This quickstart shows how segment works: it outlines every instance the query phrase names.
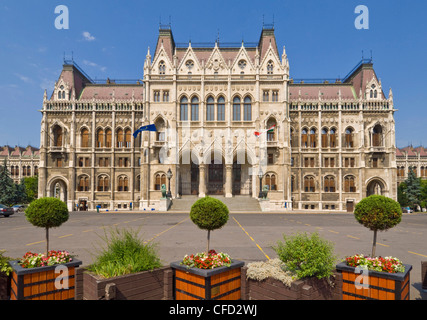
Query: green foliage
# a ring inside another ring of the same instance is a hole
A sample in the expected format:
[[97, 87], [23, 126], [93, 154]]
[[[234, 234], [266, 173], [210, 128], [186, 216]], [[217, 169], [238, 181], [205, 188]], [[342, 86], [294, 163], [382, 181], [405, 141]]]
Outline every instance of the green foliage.
[[195, 224], [201, 229], [210, 231], [221, 228], [223, 226], [227, 223], [229, 216], [229, 211], [226, 205], [218, 199], [207, 196], [198, 200], [192, 205], [190, 213], [190, 217], [194, 224]]
[[398, 189], [398, 201], [401, 207], [405, 207], [409, 205], [409, 202], [407, 194], [407, 187], [405, 182], [403, 182], [399, 184]]
[[14, 260], [12, 258], [4, 256], [4, 250], [1, 250], [0, 253], [0, 273], [4, 273], [7, 277], [13, 270], [9, 263], [9, 261]]
[[15, 204], [16, 198], [16, 186], [13, 180], [10, 176], [10, 173], [7, 167], [7, 162], [6, 157], [2, 166], [0, 166], [0, 203], [9, 206], [13, 206], [11, 205]]
[[37, 199], [38, 195], [38, 176], [34, 176], [32, 177], [28, 177], [24, 178], [22, 182], [25, 187], [25, 203], [29, 203]]
[[48, 228], [58, 227], [69, 219], [69, 212], [66, 204], [62, 201], [56, 198], [52, 197], [45, 197], [33, 201], [27, 208], [25, 211], [25, 215], [28, 221], [35, 226], [39, 227]]
[[415, 169], [409, 168], [408, 172], [408, 176], [406, 180], [405, 181], [406, 186], [406, 190], [405, 190], [408, 202], [408, 204], [411, 208], [415, 210], [418, 204], [419, 205], [420, 204], [421, 194], [421, 179], [416, 177]]
[[126, 230], [112, 229], [109, 238], [106, 234], [104, 240], [107, 244], [106, 249], [102, 250], [100, 254], [96, 258], [94, 263], [88, 267], [88, 270], [93, 272], [105, 278], [109, 278], [127, 274], [150, 270], [157, 268], [162, 266], [157, 252], [153, 244], [144, 244], [143, 240], [139, 239], [137, 232]]
[[356, 206], [354, 212], [355, 217], [358, 222], [373, 231], [383, 231], [393, 227], [401, 222], [402, 211], [399, 203], [390, 198], [380, 195], [372, 195], [361, 200]]
[[333, 252], [334, 252], [333, 244], [319, 237], [318, 233], [314, 233], [310, 236], [305, 233], [297, 233], [296, 235], [290, 236], [283, 235], [284, 242], [278, 241], [277, 246], [273, 248], [281, 261], [286, 265], [286, 269], [295, 273], [299, 279], [310, 277], [324, 278], [332, 275], [337, 259]]

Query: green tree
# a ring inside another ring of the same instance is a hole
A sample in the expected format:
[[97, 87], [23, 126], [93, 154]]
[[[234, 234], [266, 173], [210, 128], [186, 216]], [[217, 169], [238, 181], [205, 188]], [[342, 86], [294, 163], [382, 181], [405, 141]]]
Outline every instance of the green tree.
[[201, 229], [208, 231], [207, 238], [207, 254], [209, 251], [210, 231], [218, 229], [225, 225], [228, 220], [229, 216], [229, 211], [227, 206], [221, 201], [207, 196], [196, 201], [192, 206], [190, 212], [190, 217], [194, 224], [195, 224]]
[[16, 188], [15, 184], [10, 176], [10, 173], [7, 167], [7, 159], [5, 158], [2, 166], [0, 166], [0, 203], [9, 206], [15, 204], [16, 196]]
[[415, 210], [418, 204], [419, 205], [420, 204], [421, 194], [421, 185], [420, 178], [416, 178], [415, 170], [411, 168], [409, 168], [408, 172], [408, 176], [406, 180], [405, 179], [406, 189], [406, 195], [408, 200], [408, 204], [411, 208]]
[[422, 180], [420, 181], [421, 185], [421, 194], [420, 203], [422, 208], [427, 208], [427, 180]]
[[69, 216], [69, 212], [66, 204], [62, 201], [56, 198], [50, 197], [43, 197], [45, 198], [40, 198], [31, 202], [27, 209], [25, 211], [25, 215], [28, 221], [35, 226], [45, 228], [46, 232], [46, 255], [49, 250], [49, 229], [51, 228], [58, 227], [68, 220]]
[[389, 229], [400, 223], [402, 215], [402, 211], [399, 203], [390, 198], [380, 195], [372, 195], [361, 200], [356, 206], [354, 212], [355, 217], [358, 222], [373, 231], [374, 231], [374, 236], [372, 250], [372, 257], [376, 256], [375, 255], [377, 231], [384, 231]]
[[405, 207], [409, 205], [409, 201], [407, 195], [407, 186], [405, 182], [403, 182], [399, 184], [398, 189], [398, 201], [401, 207]]
[[26, 198], [25, 203], [29, 203], [37, 199], [38, 195], [38, 176], [35, 176], [31, 177], [27, 177], [23, 179], [23, 183], [25, 187], [25, 192]]

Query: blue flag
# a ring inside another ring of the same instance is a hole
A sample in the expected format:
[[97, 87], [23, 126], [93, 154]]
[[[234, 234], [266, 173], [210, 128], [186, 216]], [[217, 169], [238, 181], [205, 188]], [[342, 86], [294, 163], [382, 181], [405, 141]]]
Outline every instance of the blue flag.
[[156, 128], [154, 124], [150, 124], [150, 125], [143, 126], [136, 130], [133, 134], [134, 138], [136, 138], [139, 133], [143, 131], [156, 131]]

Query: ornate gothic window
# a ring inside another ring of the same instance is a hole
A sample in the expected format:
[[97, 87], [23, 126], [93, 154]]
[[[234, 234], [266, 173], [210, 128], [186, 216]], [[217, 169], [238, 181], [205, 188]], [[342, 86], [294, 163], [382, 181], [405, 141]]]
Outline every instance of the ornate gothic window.
[[372, 134], [372, 146], [376, 147], [381, 146], [382, 146], [382, 129], [381, 125], [377, 124], [373, 129]]
[[98, 186], [97, 190], [100, 191], [109, 191], [109, 180], [108, 176], [104, 175], [102, 175], [98, 177]]
[[304, 192], [315, 192], [315, 180], [313, 176], [308, 176], [304, 177]]
[[251, 121], [252, 119], [252, 117], [251, 98], [247, 96], [244, 100], [244, 121]]
[[104, 130], [101, 128], [97, 130], [96, 139], [96, 147], [98, 148], [102, 148], [106, 145], [104, 143], [105, 139]]
[[53, 129], [53, 134], [54, 140], [53, 138], [54, 146], [57, 147], [62, 147], [63, 145], [63, 132], [62, 128], [58, 125], [56, 125]]
[[89, 132], [87, 128], [83, 128], [81, 131], [81, 146], [82, 148], [86, 148], [89, 147]]
[[235, 97], [233, 100], [233, 121], [240, 121], [241, 119], [241, 105], [240, 103], [241, 101], [239, 97]]
[[327, 192], [335, 192], [336, 189], [335, 184], [335, 180], [333, 176], [326, 176], [324, 179], [324, 191]]
[[180, 103], [180, 120], [183, 121], [187, 121], [188, 119], [188, 99], [186, 97], [182, 97]]
[[124, 133], [123, 129], [119, 128], [117, 131], [117, 136], [116, 134], [117, 140], [117, 148], [123, 148], [124, 146]]
[[166, 175], [163, 173], [157, 173], [155, 176], [155, 182], [154, 189], [157, 190], [161, 190], [162, 183], [166, 185]]
[[89, 191], [89, 177], [85, 176], [80, 176], [78, 182], [78, 191]]
[[267, 173], [265, 176], [265, 185], [267, 185], [268, 186], [270, 191], [275, 190], [277, 190], [276, 174], [272, 173]]
[[267, 73], [268, 75], [272, 75], [273, 73], [274, 65], [272, 61], [270, 61], [272, 60], [268, 61], [267, 68]]
[[225, 119], [225, 100], [223, 96], [221, 96], [218, 98], [217, 105], [217, 120], [220, 121], [224, 121]]
[[207, 100], [206, 111], [206, 120], [209, 121], [213, 121], [215, 120], [215, 116], [214, 111], [215, 111], [214, 98], [211, 96], [209, 96]]
[[246, 66], [246, 61], [244, 60], [240, 60], [238, 63], [239, 68], [243, 70]]
[[344, 179], [344, 192], [356, 192], [355, 179], [355, 177], [353, 176], [346, 176]]
[[159, 73], [160, 75], [164, 75], [165, 73], [166, 68], [165, 63], [164, 61], [160, 61], [159, 66]]
[[125, 176], [120, 176], [118, 179], [118, 187], [117, 191], [129, 191], [128, 182], [128, 178]]
[[199, 119], [199, 99], [197, 97], [193, 97], [191, 100], [191, 120], [194, 121], [198, 121]]
[[345, 131], [345, 137], [344, 146], [347, 148], [352, 148], [354, 147], [353, 134], [353, 129], [351, 128], [347, 128]]

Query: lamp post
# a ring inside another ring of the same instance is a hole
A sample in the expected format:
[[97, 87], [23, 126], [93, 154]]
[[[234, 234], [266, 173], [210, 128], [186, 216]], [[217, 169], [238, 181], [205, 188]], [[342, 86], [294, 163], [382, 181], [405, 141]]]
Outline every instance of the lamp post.
[[170, 181], [173, 175], [171, 169], [169, 168], [166, 175], [167, 175], [168, 181], [168, 187], [167, 198], [171, 198], [172, 196], [171, 197], [171, 192]]
[[263, 173], [261, 168], [260, 168], [258, 173], [259, 181], [259, 199], [262, 199], [263, 197], [262, 187], [262, 183]]

